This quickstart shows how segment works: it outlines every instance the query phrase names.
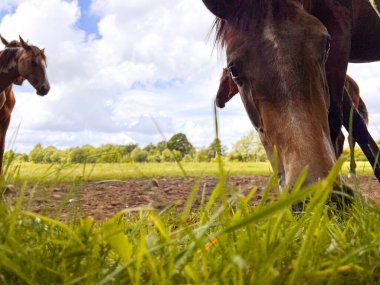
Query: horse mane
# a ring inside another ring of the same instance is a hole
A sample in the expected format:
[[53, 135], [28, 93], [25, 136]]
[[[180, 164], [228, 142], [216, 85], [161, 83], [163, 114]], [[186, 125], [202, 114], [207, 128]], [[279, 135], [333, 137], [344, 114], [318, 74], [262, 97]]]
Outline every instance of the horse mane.
[[22, 47], [22, 45], [19, 41], [13, 40], [12, 41], [8, 43], [6, 47]]
[[[212, 27], [216, 31], [215, 43], [221, 45], [219, 46], [224, 47], [229, 38], [232, 36], [228, 31], [228, 27], [232, 26], [239, 32], [247, 32], [250, 28], [259, 26], [271, 12], [271, 17], [278, 19], [285, 18], [288, 16], [288, 4], [286, 0], [241, 0], [239, 5], [228, 20], [223, 19], [216, 17]], [[293, 0], [296, 2], [302, 2], [302, 0]]]
[[4, 72], [4, 73], [8, 72], [8, 70], [16, 65], [15, 58], [16, 55], [19, 49], [20, 48], [16, 48], [12, 47], [13, 48], [7, 48], [0, 52], [0, 73]]

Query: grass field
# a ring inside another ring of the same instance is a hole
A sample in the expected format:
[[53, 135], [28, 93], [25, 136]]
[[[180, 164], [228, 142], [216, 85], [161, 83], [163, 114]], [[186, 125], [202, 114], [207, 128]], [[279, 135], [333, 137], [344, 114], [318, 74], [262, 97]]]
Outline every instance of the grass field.
[[[280, 195], [276, 201], [267, 201], [266, 197], [269, 191], [278, 189], [277, 177], [273, 175], [259, 205], [251, 206], [248, 202], [255, 193], [255, 188], [246, 196], [236, 193], [227, 199], [224, 173], [259, 174], [270, 174], [269, 164], [225, 164], [225, 172], [219, 170], [219, 164], [183, 164], [185, 171], [190, 175], [216, 174], [221, 178], [208, 202], [203, 201], [198, 209], [191, 209], [196, 189], [191, 193], [183, 210], [179, 212], [172, 207], [159, 212], [153, 209], [128, 209], [103, 222], [96, 222], [90, 218], [79, 218], [69, 224], [30, 212], [22, 210], [23, 190], [14, 206], [3, 202], [0, 206], [0, 284], [378, 284], [380, 280], [380, 204], [363, 201], [358, 195], [352, 207], [338, 211], [331, 205], [326, 205], [333, 184], [341, 165], [337, 165], [326, 179], [302, 189], [296, 185], [291, 194], [286, 191]], [[9, 167], [8, 180], [12, 183], [12, 177], [32, 183], [47, 181], [54, 183], [76, 179], [122, 179], [133, 176], [180, 175], [182, 171], [174, 164], [147, 164], [141, 165], [123, 164], [86, 166], [80, 165], [63, 167], [42, 165], [25, 164]], [[308, 202], [302, 214], [292, 213], [291, 205], [306, 198]]]
[[[183, 170], [175, 163], [127, 163], [107, 164], [103, 163], [97, 164], [89, 164], [85, 165], [77, 164], [62, 165], [58, 164], [46, 164], [20, 163], [16, 162], [9, 166], [8, 176], [13, 180], [15, 179], [23, 181], [38, 182], [46, 183], [51, 182], [72, 181], [77, 179], [90, 180], [117, 179], [121, 180], [133, 177], [179, 176], [180, 175], [195, 176], [218, 175], [219, 171], [219, 167], [218, 163], [181, 163]], [[272, 172], [269, 162], [250, 162], [246, 163], [242, 162], [225, 162], [224, 168], [228, 175], [246, 174], [247, 175], [270, 175]], [[372, 173], [372, 168], [368, 162], [357, 162], [357, 168], [358, 174], [368, 174]], [[343, 173], [348, 173], [350, 164], [346, 163], [342, 167]]]

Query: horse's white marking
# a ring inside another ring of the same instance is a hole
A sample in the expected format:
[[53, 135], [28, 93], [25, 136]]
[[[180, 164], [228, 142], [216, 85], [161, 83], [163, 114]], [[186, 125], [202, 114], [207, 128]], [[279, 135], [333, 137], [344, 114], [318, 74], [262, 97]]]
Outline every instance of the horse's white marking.
[[11, 69], [15, 68], [17, 64], [15, 59], [14, 59], [7, 65], [9, 66], [1, 67], [0, 69], [0, 73], [8, 73]]
[[265, 26], [263, 34], [265, 39], [266, 39], [272, 43], [274, 48], [278, 48], [278, 42], [272, 26]]

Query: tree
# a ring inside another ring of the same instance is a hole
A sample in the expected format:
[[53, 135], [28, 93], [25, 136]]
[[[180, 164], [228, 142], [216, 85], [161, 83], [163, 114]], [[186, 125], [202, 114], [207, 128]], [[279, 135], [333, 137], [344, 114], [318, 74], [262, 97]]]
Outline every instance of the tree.
[[180, 152], [182, 156], [183, 156], [191, 152], [192, 149], [193, 151], [193, 147], [192, 145], [188, 140], [185, 134], [181, 133], [180, 133], [173, 135], [167, 143], [167, 145], [168, 149], [172, 150], [176, 150]]
[[42, 146], [39, 142], [38, 145], [37, 143], [31, 151], [30, 150], [29, 157], [30, 161], [34, 162], [35, 163], [42, 163], [44, 159], [44, 155]]
[[148, 153], [155, 150], [156, 148], [156, 146], [154, 144], [150, 143], [144, 147], [143, 150], [147, 151]]
[[261, 161], [265, 155], [265, 151], [263, 146], [258, 135], [255, 131], [250, 131], [249, 134], [243, 137], [235, 143], [233, 149], [241, 154], [243, 161], [253, 160], [257, 161]]
[[76, 148], [72, 148], [69, 155], [69, 161], [72, 163], [85, 163], [86, 161], [87, 156], [85, 151], [84, 149], [79, 147], [74, 147]]
[[221, 145], [221, 141], [217, 138], [215, 138], [212, 143], [211, 143], [207, 149], [208, 151], [208, 155], [209, 159], [215, 158], [218, 155], [224, 155], [225, 151], [225, 146], [223, 146]]
[[156, 147], [159, 152], [162, 153], [166, 148], [167, 150], [167, 143], [166, 141], [162, 141], [158, 143], [157, 143]]
[[49, 146], [44, 149], [43, 150], [43, 162], [47, 163], [58, 162], [56, 153], [59, 152], [57, 148], [53, 146]]

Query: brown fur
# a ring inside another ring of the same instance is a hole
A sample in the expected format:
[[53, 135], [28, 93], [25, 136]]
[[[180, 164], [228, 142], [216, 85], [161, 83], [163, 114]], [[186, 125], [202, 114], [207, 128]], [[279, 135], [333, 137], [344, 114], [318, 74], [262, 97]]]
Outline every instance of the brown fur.
[[[11, 114], [15, 105], [15, 98], [12, 84], [9, 84], [0, 94], [0, 173], [2, 173], [3, 158], [5, 146], [5, 141], [7, 130], [9, 126], [11, 118]], [[14, 59], [23, 47], [21, 42], [15, 41], [7, 42], [4, 38], [0, 36], [1, 40], [6, 47], [6, 49], [0, 52], [0, 67], [3, 63], [5, 66], [9, 65], [10, 61]], [[16, 84], [21, 85], [24, 80], [23, 76], [17, 76], [12, 83]], [[32, 47], [31, 50], [34, 53], [41, 52]], [[41, 58], [46, 59], [45, 54]]]
[[[46, 73], [46, 57], [43, 49], [30, 45], [25, 42], [20, 37], [20, 42], [21, 46], [11, 47], [7, 47], [0, 53], [0, 70], [3, 70], [0, 79], [0, 91], [2, 91], [19, 78], [22, 77], [28, 80], [31, 85], [37, 90], [37, 94], [44, 96], [49, 92], [50, 86]], [[15, 65], [10, 65], [13, 61]], [[13, 44], [16, 42], [10, 42]]]
[[[364, 62], [380, 60], [380, 32], [377, 28], [380, 24], [380, 19], [375, 13], [367, 0], [350, 1], [340, 0], [240, 0], [233, 1], [225, 0], [203, 0], [207, 8], [218, 17], [215, 22], [216, 42], [226, 49], [228, 69], [234, 74], [234, 80], [239, 86], [239, 90], [248, 114], [256, 127], [265, 131], [264, 112], [273, 114], [266, 119], [277, 121], [273, 128], [288, 128], [286, 120], [309, 120], [321, 126], [314, 131], [314, 136], [303, 133], [301, 137], [296, 137], [296, 130], [286, 130], [289, 134], [294, 131], [294, 135], [288, 135], [288, 145], [300, 151], [298, 144], [310, 144], [311, 137], [320, 137], [316, 141], [324, 140], [326, 129], [330, 134], [330, 146], [325, 149], [333, 148], [343, 123], [348, 130], [348, 122], [344, 118], [347, 111], [343, 110], [342, 100], [347, 66], [348, 62]], [[380, 180], [380, 167], [376, 165], [376, 158], [380, 152], [376, 144], [370, 135], [359, 111], [355, 108], [353, 122], [353, 135], [374, 168], [376, 177]], [[323, 57], [326, 62], [326, 67], [318, 56], [319, 49], [328, 45], [332, 48]], [[316, 166], [322, 163], [317, 157], [312, 157], [308, 163]], [[306, 132], [307, 122], [300, 121], [297, 127]], [[311, 149], [293, 162], [298, 164], [306, 154], [315, 152]], [[298, 109], [290, 111], [289, 107], [297, 105]], [[326, 40], [328, 33], [331, 38], [331, 44]], [[307, 118], [302, 118], [302, 112], [308, 114]], [[374, 0], [379, 7], [380, 0]], [[282, 106], [275, 105], [282, 100]], [[291, 157], [291, 155], [282, 153], [283, 156]], [[329, 111], [323, 110], [325, 104]], [[327, 31], [323, 37], [323, 28]], [[288, 111], [288, 116], [282, 116]]]

